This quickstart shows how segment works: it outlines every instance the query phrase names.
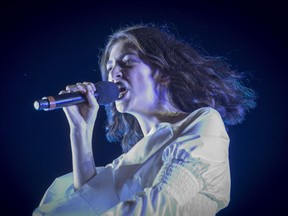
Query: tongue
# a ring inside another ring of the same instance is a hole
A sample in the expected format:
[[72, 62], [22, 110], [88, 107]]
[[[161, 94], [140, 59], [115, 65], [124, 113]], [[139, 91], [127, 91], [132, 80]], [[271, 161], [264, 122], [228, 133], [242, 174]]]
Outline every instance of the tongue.
[[126, 88], [124, 87], [122, 87], [119, 89], [120, 93], [127, 91], [126, 90]]

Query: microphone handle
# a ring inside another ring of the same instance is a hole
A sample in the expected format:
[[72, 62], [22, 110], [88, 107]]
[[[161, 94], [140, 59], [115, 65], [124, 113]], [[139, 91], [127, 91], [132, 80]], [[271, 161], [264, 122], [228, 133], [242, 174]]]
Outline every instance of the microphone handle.
[[[35, 101], [34, 104], [34, 108], [37, 110], [43, 110], [47, 111], [61, 108], [78, 104], [85, 102], [87, 102], [86, 96], [83, 94], [79, 92], [73, 92], [71, 93], [65, 93], [60, 95], [52, 96], [45, 97], [40, 100]], [[98, 98], [98, 92], [95, 92], [94, 95], [97, 100]]]

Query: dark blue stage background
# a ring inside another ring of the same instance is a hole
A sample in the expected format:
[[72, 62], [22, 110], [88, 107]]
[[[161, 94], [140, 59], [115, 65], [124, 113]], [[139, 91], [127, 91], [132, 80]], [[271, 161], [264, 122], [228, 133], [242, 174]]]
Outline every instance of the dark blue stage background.
[[[231, 140], [230, 154], [232, 181], [231, 202], [229, 207], [219, 212], [219, 216], [278, 215], [287, 209], [287, 144], [287, 111], [287, 77], [285, 77], [287, 58], [286, 40], [284, 33], [287, 26], [284, 5], [278, 5], [276, 1], [269, 3], [218, 3], [193, 3], [187, 4], [177, 1], [170, 3], [153, 4], [146, 1], [138, 2], [124, 1], [101, 3], [93, 3], [85, 1], [57, 1], [40, 0], [32, 3], [31, 1], [1, 3], [0, 10], [1, 26], [0, 30], [1, 74], [1, 141], [0, 145], [1, 183], [1, 203], [0, 213], [9, 211], [9, 215], [30, 215], [37, 206], [46, 189], [56, 177], [71, 171], [71, 157], [68, 126], [63, 112], [59, 110], [51, 112], [35, 111], [33, 107], [33, 101], [49, 95], [56, 94], [68, 84], [85, 81], [100, 81], [97, 59], [99, 49], [104, 47], [107, 36], [114, 30], [127, 24], [143, 22], [153, 22], [157, 24], [170, 24], [175, 26], [179, 35], [198, 46], [202, 46], [212, 55], [225, 56], [234, 68], [240, 71], [246, 71], [252, 74], [251, 86], [257, 91], [259, 96], [257, 108], [250, 113], [242, 125], [231, 127], [229, 131]], [[94, 147], [96, 164], [100, 166], [110, 162], [121, 153], [119, 145], [105, 143], [104, 129], [105, 113], [102, 108], [95, 129]]]

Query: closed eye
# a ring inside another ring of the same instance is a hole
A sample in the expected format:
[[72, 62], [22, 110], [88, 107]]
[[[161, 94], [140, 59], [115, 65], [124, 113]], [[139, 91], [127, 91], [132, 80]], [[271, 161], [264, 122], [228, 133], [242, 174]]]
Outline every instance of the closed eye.
[[131, 57], [128, 57], [123, 59], [123, 64], [126, 66], [131, 66], [135, 63], [139, 61], [135, 58]]
[[133, 60], [129, 59], [128, 59], [124, 61], [125, 64], [129, 64], [133, 62]]
[[111, 71], [113, 67], [107, 67], [106, 70], [108, 72], [110, 72]]
[[112, 62], [114, 61], [108, 61], [106, 66], [106, 70], [108, 73], [112, 71], [110, 70], [113, 70], [114, 64], [117, 64], [121, 67], [125, 68], [133, 66], [133, 64], [139, 62], [139, 59], [138, 59], [136, 54], [130, 53], [126, 54], [124, 54], [122, 58], [118, 58], [120, 59], [118, 60], [114, 63]]

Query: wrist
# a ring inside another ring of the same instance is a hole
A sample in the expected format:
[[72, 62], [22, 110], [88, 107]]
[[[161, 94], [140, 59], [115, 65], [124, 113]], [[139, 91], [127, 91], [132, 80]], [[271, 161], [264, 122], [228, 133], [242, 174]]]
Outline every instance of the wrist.
[[79, 127], [81, 128], [75, 127], [74, 127], [70, 129], [70, 133], [71, 145], [73, 151], [82, 152], [88, 152], [92, 151], [92, 144], [93, 128], [85, 128]]

